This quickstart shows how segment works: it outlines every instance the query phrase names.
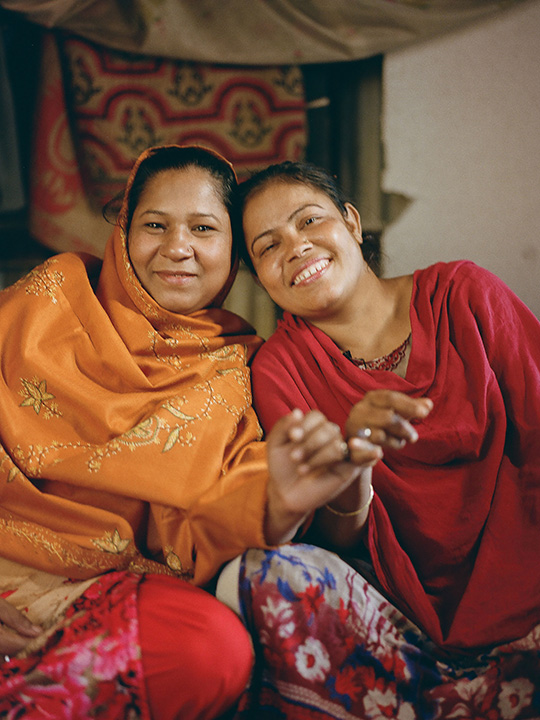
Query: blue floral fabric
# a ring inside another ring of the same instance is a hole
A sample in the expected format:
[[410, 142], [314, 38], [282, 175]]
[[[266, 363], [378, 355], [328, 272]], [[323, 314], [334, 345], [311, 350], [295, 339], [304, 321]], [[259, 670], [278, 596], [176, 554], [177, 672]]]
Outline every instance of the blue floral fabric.
[[396, 718], [402, 720], [453, 718], [476, 720], [520, 720], [540, 718], [540, 627], [535, 628], [527, 637], [498, 647], [475, 657], [451, 656], [439, 650], [430, 640], [359, 573], [335, 554], [313, 546], [299, 544], [283, 546], [272, 551], [250, 550], [242, 558], [239, 583], [241, 614], [253, 637], [258, 658], [256, 674], [238, 709], [235, 720], [275, 718], [302, 720], [328, 718], [340, 720]]

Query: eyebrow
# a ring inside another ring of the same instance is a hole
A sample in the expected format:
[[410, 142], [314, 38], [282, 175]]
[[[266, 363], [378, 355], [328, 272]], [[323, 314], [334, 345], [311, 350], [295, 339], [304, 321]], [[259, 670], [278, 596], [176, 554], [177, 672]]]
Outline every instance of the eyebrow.
[[[192, 213], [190, 217], [197, 218], [211, 218], [218, 222], [219, 218], [212, 213], [196, 212]], [[166, 216], [170, 214], [166, 211], [154, 209], [148, 209], [141, 213], [141, 217], [150, 214], [161, 216]]]
[[[301, 206], [296, 209], [290, 214], [286, 220], [286, 224], [290, 222], [299, 214], [309, 207], [315, 207], [323, 209], [321, 205], [313, 202], [309, 202]], [[254, 238], [251, 244], [251, 251], [253, 251], [253, 248], [256, 242], [261, 239], [266, 235], [274, 232], [276, 228], [271, 228], [262, 232]]]

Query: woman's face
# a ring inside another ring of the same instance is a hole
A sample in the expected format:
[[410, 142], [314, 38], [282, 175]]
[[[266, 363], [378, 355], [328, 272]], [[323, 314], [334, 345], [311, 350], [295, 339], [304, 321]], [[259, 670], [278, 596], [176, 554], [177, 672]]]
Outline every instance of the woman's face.
[[367, 268], [361, 252], [361, 228], [359, 214], [352, 205], [347, 204], [347, 214], [345, 218], [325, 193], [305, 184], [294, 181], [272, 181], [247, 199], [243, 216], [243, 225], [248, 251], [260, 282], [275, 302], [285, 310], [312, 320], [328, 318], [340, 312], [356, 289], [359, 277]]
[[179, 170], [167, 170], [156, 175], [146, 184], [132, 217], [128, 239], [129, 256], [136, 274], [146, 291], [165, 309], [180, 314], [190, 314], [211, 304], [227, 282], [231, 269], [232, 234], [229, 214], [220, 195], [217, 182], [206, 170], [195, 166]]

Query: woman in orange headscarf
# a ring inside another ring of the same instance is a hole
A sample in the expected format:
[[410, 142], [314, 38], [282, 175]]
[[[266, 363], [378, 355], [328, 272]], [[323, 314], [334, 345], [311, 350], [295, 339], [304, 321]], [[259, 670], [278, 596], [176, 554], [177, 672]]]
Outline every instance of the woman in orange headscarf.
[[248, 680], [253, 656], [247, 635], [236, 617], [203, 589], [224, 563], [250, 546], [264, 547], [291, 538], [306, 512], [285, 516], [279, 512], [281, 490], [293, 481], [322, 483], [330, 496], [353, 479], [358, 469], [343, 460], [343, 443], [338, 430], [319, 413], [289, 415], [268, 440], [268, 462], [251, 402], [247, 364], [260, 342], [248, 324], [219, 306], [234, 278], [235, 267], [229, 206], [236, 179], [228, 162], [207, 149], [170, 147], [147, 150], [136, 163], [102, 266], [94, 258], [70, 253], [54, 257], [3, 293], [0, 299], [1, 370], [0, 375], [0, 660], [0, 716], [70, 718], [107, 717], [214, 718], [233, 704]]

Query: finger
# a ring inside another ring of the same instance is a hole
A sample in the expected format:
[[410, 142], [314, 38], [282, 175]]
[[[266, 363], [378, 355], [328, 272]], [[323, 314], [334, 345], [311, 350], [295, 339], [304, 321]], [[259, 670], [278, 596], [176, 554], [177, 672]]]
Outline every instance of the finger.
[[372, 436], [370, 440], [384, 446], [398, 448], [403, 447], [406, 442], [415, 443], [418, 439], [418, 433], [411, 423], [394, 411], [384, 411], [387, 415], [379, 428], [372, 431]]
[[361, 438], [352, 438], [348, 440], [349, 454], [349, 458], [351, 463], [360, 467], [373, 467], [383, 456], [383, 450], [381, 447]]
[[342, 440], [334, 440], [320, 446], [318, 449], [313, 449], [308, 457], [304, 458], [302, 464], [298, 468], [299, 474], [305, 474], [309, 472], [322, 470], [337, 466], [339, 464], [344, 464], [348, 457], [348, 449]]
[[391, 408], [372, 407], [370, 412], [359, 419], [358, 414], [350, 422], [347, 429], [350, 436], [362, 438], [374, 444], [390, 447], [400, 448], [407, 442], [416, 442], [419, 435], [410, 422], [402, 417]]
[[282, 417], [277, 421], [268, 435], [267, 441], [270, 446], [277, 446], [286, 444], [291, 441], [290, 434], [299, 435], [299, 440], [303, 433], [301, 426], [303, 415], [302, 411], [295, 408], [292, 412]]
[[14, 656], [23, 650], [27, 646], [30, 641], [30, 638], [24, 637], [4, 627], [0, 627], [0, 655]]
[[422, 398], [414, 398], [397, 391], [383, 390], [376, 390], [366, 394], [365, 398], [369, 403], [375, 407], [394, 410], [399, 415], [405, 419], [409, 420], [417, 418], [420, 419], [426, 417], [433, 408], [433, 404], [432, 400], [426, 397]]
[[292, 459], [297, 461], [304, 460], [314, 467], [321, 464], [342, 460], [349, 450], [343, 440], [339, 426], [326, 420], [322, 414], [318, 414], [306, 419], [304, 436], [301, 442], [297, 443], [291, 454]]
[[28, 617], [4, 599], [0, 598], [0, 622], [7, 627], [3, 628], [0, 625], [0, 629], [4, 632], [9, 628], [21, 635], [29, 637], [35, 637], [40, 634], [41, 630], [39, 626], [32, 624]]

